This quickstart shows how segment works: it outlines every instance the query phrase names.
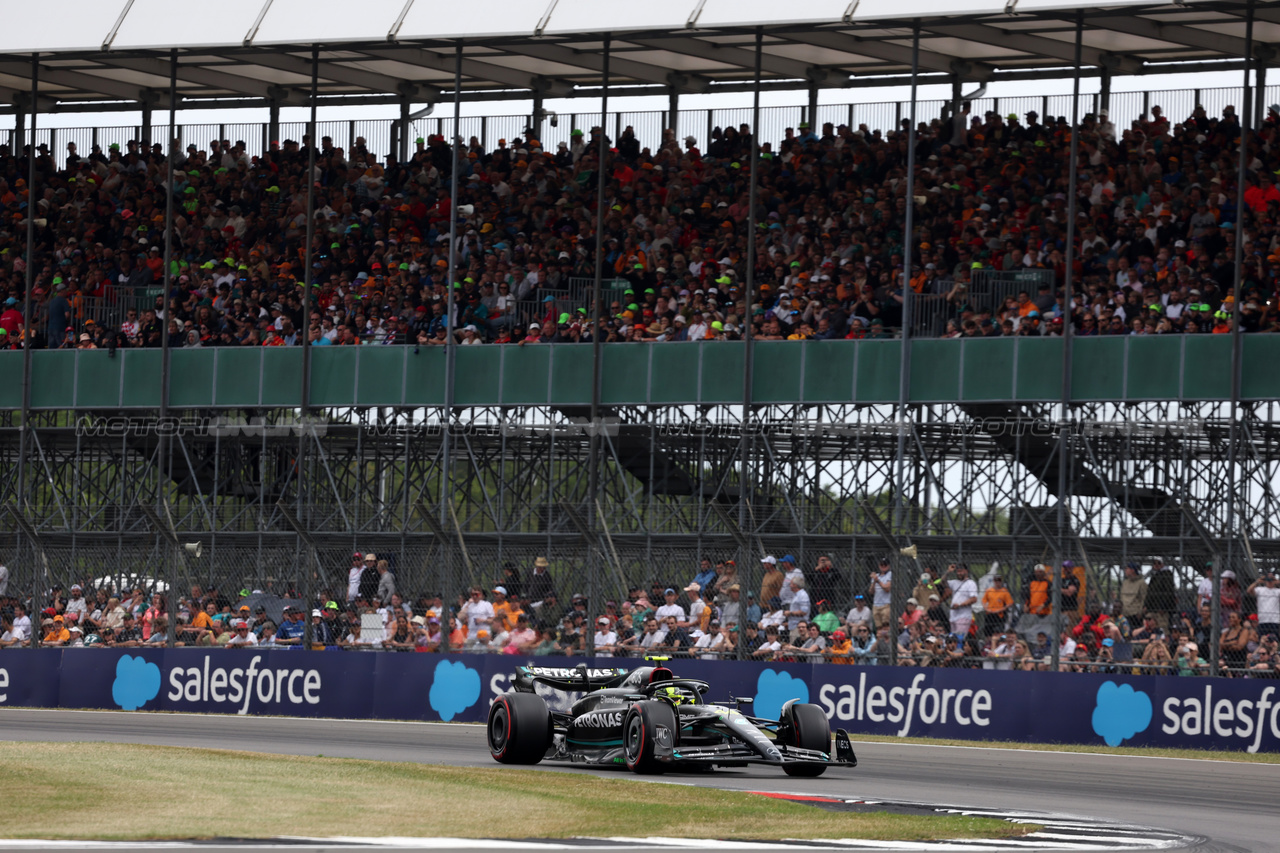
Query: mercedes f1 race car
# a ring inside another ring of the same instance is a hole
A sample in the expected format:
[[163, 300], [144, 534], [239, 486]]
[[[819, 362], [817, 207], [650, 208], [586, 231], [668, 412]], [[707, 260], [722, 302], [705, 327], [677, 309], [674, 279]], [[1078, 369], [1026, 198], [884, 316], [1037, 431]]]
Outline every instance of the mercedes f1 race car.
[[[511, 691], [495, 699], [488, 715], [487, 738], [492, 757], [500, 763], [533, 765], [545, 759], [606, 766], [625, 766], [637, 773], [657, 774], [670, 769], [690, 769], [761, 764], [779, 766], [789, 776], [817, 777], [831, 766], [855, 767], [857, 763], [847, 732], [837, 730], [833, 756], [829, 723], [820, 706], [792, 701], [784, 704], [778, 721], [742, 714], [736, 707], [752, 700], [732, 697], [720, 705], [707, 701], [708, 682], [680, 677], [664, 666], [643, 666], [630, 671], [622, 668], [591, 668], [581, 663], [573, 668], [518, 666]], [[569, 701], [568, 712], [553, 712], [540, 691]]]

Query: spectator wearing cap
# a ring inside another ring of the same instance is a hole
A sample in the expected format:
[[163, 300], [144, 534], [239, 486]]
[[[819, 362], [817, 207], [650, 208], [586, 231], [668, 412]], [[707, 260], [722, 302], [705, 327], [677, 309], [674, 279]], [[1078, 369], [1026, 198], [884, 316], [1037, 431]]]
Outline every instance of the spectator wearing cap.
[[778, 567], [776, 558], [770, 554], [761, 560], [763, 575], [759, 597], [759, 601], [763, 604], [769, 603], [776, 597], [781, 597], [781, 591], [783, 583], [783, 575]]
[[368, 551], [363, 557], [363, 564], [358, 586], [358, 598], [371, 605], [378, 601], [378, 591], [380, 580], [380, 575], [377, 569], [377, 554]]
[[813, 604], [819, 613], [813, 618], [813, 622], [824, 634], [829, 634], [836, 630], [840, 627], [840, 621], [838, 615], [833, 612], [831, 604], [827, 599], [820, 599]]
[[137, 620], [133, 612], [125, 611], [122, 627], [114, 631], [110, 645], [117, 647], [133, 647], [141, 645], [143, 641], [142, 632], [136, 624]]
[[50, 618], [42, 619], [42, 627], [45, 631], [41, 641], [44, 646], [62, 646], [69, 642], [71, 638], [70, 633], [66, 626], [63, 614], [58, 614]]
[[926, 607], [926, 619], [942, 628], [946, 632], [951, 633], [950, 620], [950, 609], [947, 603], [943, 601], [941, 595], [936, 592], [931, 592], [926, 602], [921, 604]]
[[348, 576], [348, 581], [346, 599], [349, 603], [355, 601], [359, 598], [361, 578], [364, 571], [364, 555], [360, 552], [355, 552], [352, 556]]
[[257, 646], [258, 642], [257, 636], [251, 632], [249, 622], [243, 618], [233, 622], [231, 635], [225, 643], [226, 648], [248, 648]]
[[829, 643], [822, 653], [827, 662], [834, 664], [852, 664], [854, 661], [853, 644], [846, 632], [842, 630], [831, 631]]
[[65, 614], [76, 614], [78, 618], [83, 620], [88, 611], [88, 604], [83, 595], [83, 589], [80, 584], [73, 584], [70, 589], [70, 595], [66, 603], [64, 611]]
[[545, 556], [540, 556], [535, 559], [533, 570], [530, 576], [527, 590], [524, 594], [530, 602], [542, 602], [550, 595], [555, 596], [555, 587], [549, 571], [549, 562]]
[[688, 628], [697, 628], [706, 631], [706, 623], [711, 619], [711, 610], [706, 602], [702, 599], [701, 592], [702, 586], [695, 580], [683, 589], [689, 601], [686, 619], [681, 620], [681, 627]]
[[1128, 562], [1124, 568], [1123, 575], [1119, 590], [1119, 612], [1132, 623], [1138, 623], [1145, 611], [1146, 596], [1148, 587], [1146, 580], [1142, 577], [1141, 570], [1138, 564], [1134, 562]]
[[287, 605], [283, 608], [281, 624], [275, 632], [275, 645], [284, 646], [298, 646], [302, 644], [305, 632], [305, 621], [301, 610], [291, 605]]
[[[724, 587], [725, 598], [720, 605], [720, 621], [727, 626], [733, 626], [742, 624], [743, 620], [741, 592], [740, 584], [734, 583]], [[759, 619], [753, 620], [747, 620], [749, 624]]]
[[1036, 564], [1033, 570], [1032, 577], [1027, 586], [1026, 601], [1027, 613], [1037, 617], [1047, 617], [1052, 613], [1051, 590], [1051, 584], [1046, 567], [1042, 564]]
[[902, 613], [899, 618], [900, 624], [902, 628], [908, 628], [920, 621], [926, 614], [925, 610], [913, 596], [906, 600]]
[[678, 593], [673, 587], [667, 587], [663, 592], [664, 603], [656, 608], [655, 617], [665, 625], [668, 617], [674, 617], [678, 623], [687, 623], [687, 616], [685, 610], [678, 602]]
[[692, 654], [702, 660], [715, 660], [720, 658], [727, 652], [731, 652], [733, 647], [729, 642], [729, 632], [721, 626], [719, 620], [711, 619], [705, 629], [697, 628], [691, 632], [692, 646]]
[[872, 610], [867, 604], [866, 595], [859, 593], [854, 596], [854, 603], [846, 615], [845, 624], [851, 634], [858, 624], [863, 624], [871, 627], [874, 619]]
[[991, 586], [984, 591], [982, 597], [983, 624], [982, 629], [982, 638], [988, 637], [992, 634], [1004, 630], [1009, 610], [1013, 605], [1013, 599], [1001, 575], [995, 574], [992, 578]]
[[606, 616], [601, 616], [596, 621], [595, 631], [593, 637], [594, 650], [597, 657], [613, 657], [618, 643], [618, 635], [613, 629], [611, 620]]
[[[492, 590], [493, 598], [492, 605], [494, 613], [492, 626], [494, 631], [499, 633], [510, 632], [515, 626], [517, 614], [512, 612], [512, 605], [506, 587], [502, 585], [496, 585]], [[518, 610], [518, 603], [515, 608]]]

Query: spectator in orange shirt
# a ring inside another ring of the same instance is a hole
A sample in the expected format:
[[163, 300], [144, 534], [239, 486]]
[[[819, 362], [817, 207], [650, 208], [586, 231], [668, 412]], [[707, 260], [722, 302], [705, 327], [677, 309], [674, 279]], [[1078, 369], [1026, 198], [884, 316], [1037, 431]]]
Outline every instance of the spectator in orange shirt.
[[994, 633], [1004, 630], [1005, 621], [1008, 608], [1014, 604], [1013, 599], [1003, 580], [1002, 576], [997, 575], [992, 578], [992, 585], [983, 594], [982, 599], [984, 615], [983, 636], [988, 637]]
[[1028, 586], [1028, 594], [1027, 603], [1029, 612], [1038, 616], [1047, 616], [1051, 613], [1050, 582], [1047, 576], [1045, 567], [1041, 564], [1037, 564], [1034, 570], [1033, 577]]
[[44, 626], [47, 630], [41, 642], [45, 645], [56, 645], [60, 646], [68, 643], [71, 637], [70, 633], [65, 626], [64, 617], [60, 614], [55, 616], [50, 620], [46, 620], [49, 624]]
[[831, 634], [831, 640], [828, 646], [822, 652], [829, 662], [835, 664], [852, 664], [852, 644], [844, 631], [836, 631]]

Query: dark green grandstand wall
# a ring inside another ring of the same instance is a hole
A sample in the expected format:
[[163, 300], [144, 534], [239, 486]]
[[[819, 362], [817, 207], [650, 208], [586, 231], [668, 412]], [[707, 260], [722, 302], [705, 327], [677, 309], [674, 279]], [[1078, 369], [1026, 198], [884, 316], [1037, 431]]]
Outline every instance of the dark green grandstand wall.
[[[1218, 400], [1230, 397], [1230, 336], [1177, 336], [1078, 338], [1073, 342], [1072, 397], [1079, 401]], [[984, 340], [919, 340], [912, 342], [910, 396], [912, 402], [1034, 402], [1059, 400], [1062, 371], [1062, 340], [1049, 338]], [[889, 403], [897, 400], [901, 341], [756, 342], [753, 392], [756, 403]], [[741, 402], [744, 346], [740, 341], [669, 345], [613, 344], [603, 347], [603, 400], [605, 404], [708, 404]], [[574, 405], [590, 403], [592, 347], [583, 345], [458, 347], [456, 400], [459, 405]], [[363, 346], [314, 348], [310, 398], [314, 406], [430, 406], [444, 403], [445, 354], [437, 348]], [[180, 408], [292, 407], [301, 403], [302, 351], [296, 348], [211, 348], [172, 352], [171, 407]], [[158, 350], [100, 351], [34, 351], [32, 406], [39, 409], [156, 408], [160, 401], [161, 354]], [[1280, 334], [1244, 337], [1242, 390], [1244, 399], [1280, 398]], [[21, 408], [22, 352], [0, 351], [0, 409]]]

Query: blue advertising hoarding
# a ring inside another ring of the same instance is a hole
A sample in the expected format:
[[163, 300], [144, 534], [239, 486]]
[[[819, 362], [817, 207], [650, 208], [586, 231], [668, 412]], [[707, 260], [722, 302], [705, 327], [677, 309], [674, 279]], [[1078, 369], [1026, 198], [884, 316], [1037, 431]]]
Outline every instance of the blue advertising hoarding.
[[[706, 680], [712, 685], [711, 701], [753, 696], [755, 715], [772, 718], [789, 698], [820, 704], [833, 724], [852, 733], [978, 740], [1175, 747], [1258, 752], [1280, 752], [1280, 682], [1264, 679], [1217, 679], [1164, 676], [1035, 673], [953, 669], [684, 660], [670, 662], [678, 674]], [[14, 651], [0, 656], [0, 706], [81, 708], [410, 720], [482, 721], [493, 698], [506, 690], [516, 664], [569, 667], [579, 658], [527, 658], [505, 655], [452, 655], [254, 650], [65, 650]], [[599, 659], [587, 662], [599, 666], [637, 666], [641, 660]], [[569, 698], [549, 696], [558, 709], [567, 709]]]

